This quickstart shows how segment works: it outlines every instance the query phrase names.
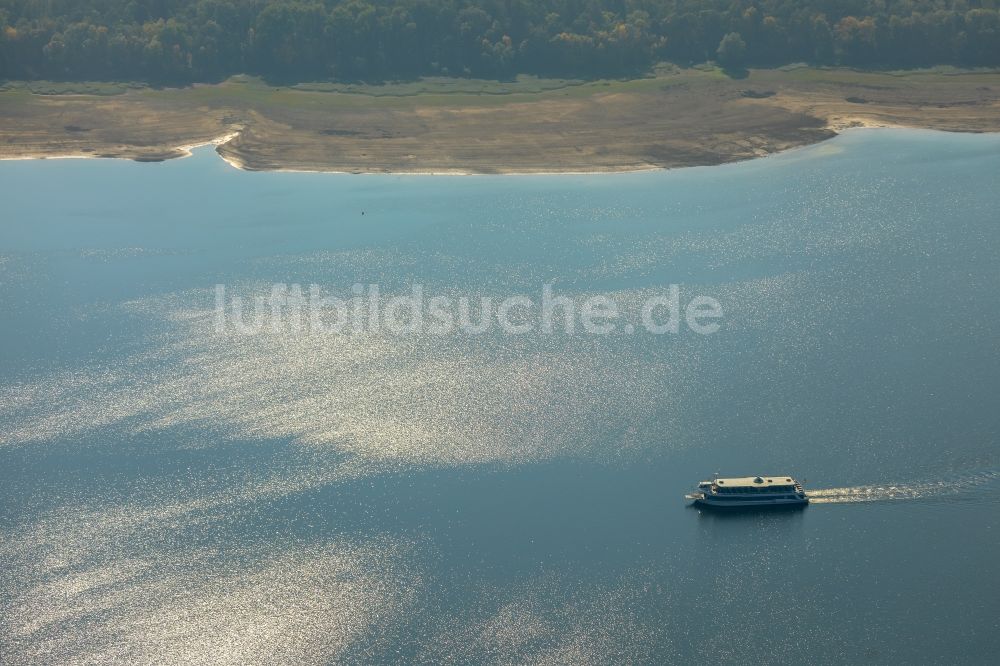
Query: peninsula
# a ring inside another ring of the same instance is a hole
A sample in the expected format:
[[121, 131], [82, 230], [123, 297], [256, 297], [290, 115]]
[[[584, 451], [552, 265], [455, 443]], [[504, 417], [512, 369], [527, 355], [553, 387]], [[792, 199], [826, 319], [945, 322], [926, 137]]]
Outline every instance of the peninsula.
[[378, 173], [527, 173], [617, 171], [718, 164], [752, 158], [823, 140], [850, 126], [900, 126], [966, 132], [1000, 131], [1000, 70], [942, 68], [884, 72], [800, 66], [750, 70], [737, 79], [710, 65], [686, 69], [662, 64], [643, 78], [586, 81], [520, 76], [508, 82], [455, 78], [425, 78], [414, 82], [374, 85], [323, 83], [272, 86], [255, 77], [234, 76], [221, 83], [169, 88], [107, 83], [6, 82], [0, 89], [0, 158], [113, 157], [155, 162], [186, 155], [188, 147], [214, 141], [221, 156], [234, 165], [248, 170], [297, 170]]

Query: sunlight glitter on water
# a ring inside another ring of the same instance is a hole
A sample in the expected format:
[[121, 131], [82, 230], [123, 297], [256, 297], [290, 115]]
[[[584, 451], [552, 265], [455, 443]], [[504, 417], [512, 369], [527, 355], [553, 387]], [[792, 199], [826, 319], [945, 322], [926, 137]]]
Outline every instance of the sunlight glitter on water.
[[191, 424], [222, 430], [235, 437], [292, 438], [304, 444], [329, 446], [370, 461], [447, 464], [536, 460], [563, 455], [616, 456], [615, 450], [590, 450], [587, 434], [607, 422], [638, 421], [669, 404], [677, 404], [696, 379], [698, 352], [683, 342], [646, 361], [598, 337], [531, 338], [350, 335], [294, 334], [267, 331], [251, 336], [214, 334], [211, 312], [190, 308], [201, 294], [186, 295], [125, 305], [167, 328], [159, 346], [110, 366], [61, 374], [39, 383], [5, 387], [0, 404], [13, 418], [8, 419], [0, 440], [11, 444], [65, 437], [103, 427], [124, 427], [133, 433]]
[[400, 562], [400, 548], [374, 541], [365, 545], [333, 544], [312, 547], [297, 543], [294, 552], [270, 554], [248, 568], [220, 561], [216, 553], [194, 551], [143, 558], [116, 556], [40, 579], [15, 595], [4, 608], [9, 639], [6, 663], [21, 664], [48, 662], [99, 664], [115, 661], [146, 663], [239, 664], [251, 662], [320, 663], [335, 659], [343, 650], [389, 617], [400, 615], [421, 579]]
[[[197, 156], [183, 164], [23, 164], [4, 172], [10, 228], [0, 260], [3, 354], [0, 394], [0, 661], [16, 663], [213, 662], [698, 663], [705, 660], [828, 663], [960, 661], [996, 651], [993, 615], [966, 611], [994, 603], [997, 499], [996, 469], [997, 396], [996, 295], [996, 138], [946, 136], [944, 157], [908, 134], [835, 139], [846, 150], [817, 161], [808, 153], [719, 168], [605, 178], [465, 179], [346, 178], [214, 172]], [[369, 282], [497, 294], [532, 293], [551, 280], [573, 297], [602, 292], [631, 303], [673, 281], [714, 296], [724, 305], [724, 330], [709, 338], [435, 336], [214, 335], [211, 284], [249, 293], [276, 282], [342, 287]], [[817, 475], [829, 486], [812, 492], [817, 509], [779, 516], [712, 516], [684, 509], [681, 486], [721, 463]]]

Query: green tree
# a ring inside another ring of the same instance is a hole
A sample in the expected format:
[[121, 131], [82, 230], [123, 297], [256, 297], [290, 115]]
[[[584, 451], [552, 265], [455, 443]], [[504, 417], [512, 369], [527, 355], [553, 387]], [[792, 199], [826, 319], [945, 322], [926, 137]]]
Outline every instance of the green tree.
[[328, 73], [325, 31], [327, 16], [322, 5], [296, 2], [283, 2], [268, 5], [257, 17], [254, 27], [253, 49], [258, 65], [265, 74], [281, 79], [295, 79], [321, 77]]
[[371, 81], [442, 74], [506, 78], [521, 73], [583, 78], [635, 75], [666, 59], [684, 65], [716, 60], [726, 67], [773, 66], [804, 60], [861, 67], [920, 67], [939, 64], [1000, 66], [1000, 0], [0, 0], [0, 79], [134, 79], [178, 83], [218, 80], [242, 72], [288, 81], [333, 78]]
[[825, 16], [822, 14], [814, 17], [812, 21], [812, 40], [813, 50], [812, 57], [815, 62], [821, 64], [832, 63], [834, 56], [834, 41], [833, 32]]
[[731, 69], [741, 68], [745, 64], [746, 44], [740, 34], [736, 32], [730, 32], [724, 36], [720, 42], [716, 51], [718, 61], [723, 67]]

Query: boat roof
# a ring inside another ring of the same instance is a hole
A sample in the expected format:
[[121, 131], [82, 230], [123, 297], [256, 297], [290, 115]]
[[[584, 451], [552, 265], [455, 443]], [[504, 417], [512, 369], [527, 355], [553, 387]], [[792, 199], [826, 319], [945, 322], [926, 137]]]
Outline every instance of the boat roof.
[[764, 477], [758, 476], [756, 477], [717, 478], [713, 481], [718, 485], [729, 487], [757, 487], [769, 485], [788, 485], [794, 483], [794, 479], [789, 476], [768, 476]]

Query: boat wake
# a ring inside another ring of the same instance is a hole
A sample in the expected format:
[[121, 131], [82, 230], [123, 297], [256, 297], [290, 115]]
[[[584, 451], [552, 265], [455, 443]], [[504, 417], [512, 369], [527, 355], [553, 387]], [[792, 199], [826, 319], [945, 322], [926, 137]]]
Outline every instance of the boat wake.
[[[963, 475], [959, 477], [922, 482], [847, 487], [809, 490], [807, 494], [811, 504], [874, 502], [923, 499], [962, 499], [974, 497], [982, 497], [984, 489], [991, 485], [1000, 486], [1000, 471], [988, 471]], [[992, 497], [998, 493], [986, 493]]]

